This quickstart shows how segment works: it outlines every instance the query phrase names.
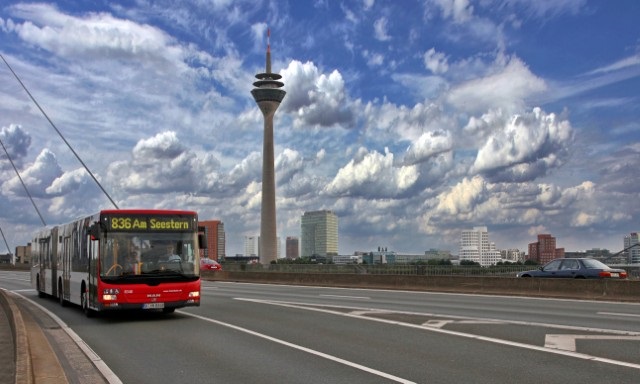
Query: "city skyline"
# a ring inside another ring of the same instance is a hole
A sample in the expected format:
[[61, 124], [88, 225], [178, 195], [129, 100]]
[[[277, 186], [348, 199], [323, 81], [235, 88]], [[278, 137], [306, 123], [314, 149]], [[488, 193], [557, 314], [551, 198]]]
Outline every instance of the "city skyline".
[[[461, 236], [455, 244], [451, 244], [438, 248], [427, 245], [424, 250], [419, 250], [407, 253], [416, 254], [427, 253], [434, 250], [450, 252], [454, 256], [460, 257], [462, 253], [460, 251], [464, 246], [465, 233], [472, 232], [484, 232], [486, 236], [491, 234], [490, 228], [480, 225], [473, 228], [466, 228], [461, 231]], [[527, 240], [522, 240], [524, 245], [519, 247], [503, 246], [487, 238], [483, 240], [477, 240], [479, 244], [485, 242], [494, 246], [488, 251], [512, 251], [517, 250], [528, 258], [530, 255], [528, 251], [533, 243], [540, 243], [540, 238], [552, 238], [555, 245], [556, 239], [553, 233], [539, 233]], [[611, 249], [604, 247], [595, 247], [583, 249], [566, 249], [568, 253], [591, 251], [599, 250], [603, 251], [607, 251], [611, 254], [615, 254], [628, 247], [638, 243], [638, 233], [634, 232], [620, 237], [621, 246], [615, 249]], [[259, 233], [254, 235], [245, 235], [243, 242], [243, 252], [231, 254], [227, 252], [227, 256], [258, 256]], [[373, 240], [372, 244], [358, 249], [348, 250], [345, 252], [340, 252], [339, 255], [346, 256], [364, 252], [371, 252], [378, 248], [382, 247], [391, 252], [403, 252], [398, 250], [390, 248]], [[287, 242], [291, 237], [297, 241], [302, 239], [302, 231], [297, 233], [284, 235]], [[281, 236], [277, 236], [277, 242], [279, 249], [283, 246]], [[279, 258], [282, 259], [287, 257], [278, 251]], [[461, 258], [476, 261], [474, 257], [463, 257]], [[254, 244], [247, 246], [248, 240]], [[559, 247], [564, 248], [559, 240]], [[247, 252], [248, 248], [256, 251]], [[301, 244], [298, 244], [298, 249], [301, 250]], [[340, 237], [340, 232], [338, 229], [338, 240]], [[286, 242], [284, 248], [286, 250]]]
[[[622, 249], [622, 237], [640, 230], [640, 190], [633, 176], [640, 165], [640, 25], [640, 1], [621, 0], [614, 6], [590, 0], [560, 0], [555, 2], [444, 0], [309, 2], [247, 0], [211, 3], [175, 1], [135, 2], [114, 1], [70, 2], [62, 0], [44, 3], [6, 2], [0, 8], [0, 52], [120, 208], [177, 208], [197, 211], [200, 218], [224, 221], [229, 254], [242, 253], [244, 236], [260, 232], [263, 118], [250, 93], [255, 74], [264, 71], [267, 25], [270, 29], [274, 63], [287, 93], [275, 116], [274, 153], [277, 231], [282, 237], [299, 232], [299, 218], [304, 211], [331, 210], [340, 218], [340, 255], [382, 244], [401, 252], [421, 253], [430, 248], [452, 248], [465, 229], [486, 225], [500, 247], [524, 249], [540, 233], [552, 233], [566, 250]], [[6, 66], [0, 60], [0, 137], [49, 226], [113, 207], [44, 118]], [[42, 224], [4, 152], [0, 147], [0, 225], [11, 249], [25, 244]]]

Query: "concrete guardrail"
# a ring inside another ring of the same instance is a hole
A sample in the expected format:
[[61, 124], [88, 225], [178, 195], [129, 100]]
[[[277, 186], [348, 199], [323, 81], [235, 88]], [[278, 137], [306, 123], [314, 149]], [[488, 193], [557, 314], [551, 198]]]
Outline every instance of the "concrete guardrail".
[[333, 287], [383, 289], [441, 292], [479, 294], [486, 294], [543, 297], [634, 302], [640, 302], [640, 280], [582, 279], [553, 279], [498, 277], [429, 276], [401, 275], [332, 274], [260, 272], [202, 271], [202, 278], [206, 280], [276, 284], [309, 285]]

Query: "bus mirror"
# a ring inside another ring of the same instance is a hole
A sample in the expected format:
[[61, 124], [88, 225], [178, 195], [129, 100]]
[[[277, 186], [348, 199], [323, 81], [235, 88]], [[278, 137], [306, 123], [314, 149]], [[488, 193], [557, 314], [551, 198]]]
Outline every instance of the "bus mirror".
[[101, 231], [100, 228], [100, 224], [97, 222], [96, 222], [90, 226], [88, 230], [90, 236], [92, 241], [99, 240]]
[[198, 244], [200, 249], [207, 249], [207, 243], [205, 240], [205, 238], [204, 234], [198, 234]]

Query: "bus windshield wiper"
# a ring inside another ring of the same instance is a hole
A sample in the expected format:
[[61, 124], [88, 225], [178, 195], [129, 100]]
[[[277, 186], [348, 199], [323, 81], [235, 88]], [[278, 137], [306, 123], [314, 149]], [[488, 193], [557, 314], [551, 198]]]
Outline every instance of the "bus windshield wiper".
[[183, 272], [171, 269], [153, 269], [155, 270], [148, 271], [142, 274], [142, 276], [147, 275], [158, 275], [173, 276], [190, 277], [190, 276], [183, 273]]

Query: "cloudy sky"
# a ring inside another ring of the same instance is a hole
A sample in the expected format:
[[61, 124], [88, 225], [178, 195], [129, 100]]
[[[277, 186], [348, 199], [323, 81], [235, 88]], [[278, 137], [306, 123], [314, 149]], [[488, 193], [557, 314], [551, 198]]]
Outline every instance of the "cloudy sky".
[[[171, 208], [196, 210], [202, 219], [221, 219], [225, 224], [228, 254], [243, 253], [243, 236], [260, 234], [262, 117], [250, 93], [255, 74], [264, 71], [268, 27], [271, 31], [272, 70], [282, 74], [287, 94], [275, 117], [275, 135], [278, 235], [300, 236], [300, 218], [305, 211], [329, 209], [339, 216], [341, 254], [374, 250], [380, 245], [399, 252], [421, 253], [431, 248], [448, 249], [457, 255], [461, 230], [485, 225], [497, 247], [526, 249], [539, 233], [550, 233], [569, 251], [599, 248], [621, 251], [623, 236], [640, 230], [640, 94], [640, 1], [538, 0], [267, 1], [249, 0], [70, 1], [48, 2], [3, 2], [0, 8], [0, 53], [120, 208]], [[4, 62], [0, 62], [0, 138], [48, 226], [113, 206], [26, 93]], [[43, 225], [4, 150], [0, 149], [0, 225], [11, 248], [28, 242], [32, 232]]]

